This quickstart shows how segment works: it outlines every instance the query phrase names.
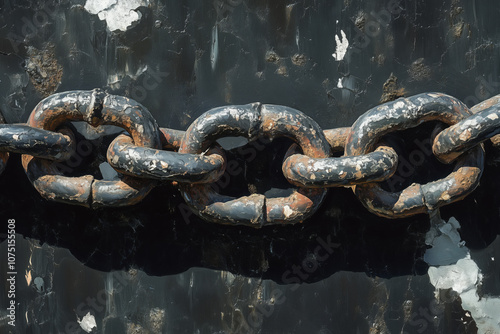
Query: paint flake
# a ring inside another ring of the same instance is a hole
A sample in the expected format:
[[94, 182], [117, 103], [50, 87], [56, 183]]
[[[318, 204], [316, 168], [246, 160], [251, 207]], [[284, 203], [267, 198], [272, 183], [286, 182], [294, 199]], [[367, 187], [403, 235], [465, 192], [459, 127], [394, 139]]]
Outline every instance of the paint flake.
[[347, 50], [349, 46], [349, 42], [343, 30], [341, 30], [341, 35], [340, 39], [339, 36], [335, 34], [336, 48], [336, 52], [332, 54], [333, 58], [337, 61], [339, 61], [343, 60], [347, 52]]
[[147, 7], [149, 4], [149, 0], [103, 0], [105, 1], [97, 0], [87, 0], [87, 1], [84, 7], [90, 14], [97, 14], [100, 20], [105, 20], [110, 31], [125, 31], [135, 23], [141, 20], [142, 14], [137, 9], [142, 6]]

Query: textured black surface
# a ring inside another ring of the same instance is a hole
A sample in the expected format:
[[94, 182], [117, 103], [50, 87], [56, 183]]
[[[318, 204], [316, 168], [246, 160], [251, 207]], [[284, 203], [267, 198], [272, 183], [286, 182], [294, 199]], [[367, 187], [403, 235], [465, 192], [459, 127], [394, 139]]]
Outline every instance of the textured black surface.
[[[349, 188], [332, 189], [318, 212], [302, 225], [256, 229], [221, 226], [205, 222], [189, 212], [176, 188], [166, 183], [154, 189], [139, 205], [120, 209], [89, 209], [44, 201], [27, 180], [17, 154], [12, 154], [0, 181], [0, 234], [9, 219], [16, 219], [17, 245], [17, 317], [15, 329], [7, 324], [7, 283], [0, 290], [0, 332], [15, 333], [72, 333], [88, 310], [96, 318], [97, 333], [475, 333], [475, 326], [456, 299], [446, 299], [436, 307], [433, 287], [429, 282], [426, 263], [422, 260], [430, 217], [423, 215], [391, 221], [367, 212]], [[138, 9], [143, 17], [125, 32], [110, 32], [106, 23], [84, 9], [85, 0], [37, 1], [3, 1], [0, 5], [0, 112], [8, 123], [25, 122], [35, 105], [44, 97], [56, 92], [102, 88], [110, 93], [130, 97], [147, 107], [160, 126], [184, 130], [203, 112], [222, 105], [258, 102], [284, 105], [300, 110], [315, 120], [323, 129], [351, 125], [360, 115], [383, 100], [432, 91], [450, 94], [470, 106], [500, 92], [498, 1], [400, 1], [395, 11], [387, 1], [328, 0], [225, 0], [153, 1]], [[498, 152], [486, 144], [486, 165], [479, 188], [463, 201], [441, 208], [442, 218], [456, 217], [462, 226], [461, 235], [484, 274], [483, 294], [500, 295], [499, 260], [500, 206]], [[288, 187], [280, 171], [287, 144], [277, 140], [272, 144], [244, 147], [249, 156], [235, 149], [225, 153], [248, 173], [228, 175], [220, 185], [221, 193], [236, 196]], [[428, 182], [449, 169], [432, 158], [401, 183]], [[407, 157], [415, 140], [431, 134], [428, 128], [407, 132], [397, 153]], [[95, 144], [93, 151], [81, 161], [92, 165], [97, 178], [106, 153]], [[343, 30], [350, 44], [344, 60], [335, 61], [336, 35], [341, 39]], [[1, 282], [6, 282], [6, 240], [0, 244]], [[99, 143], [99, 135], [86, 133], [88, 141]], [[85, 172], [80, 165], [74, 172]]]

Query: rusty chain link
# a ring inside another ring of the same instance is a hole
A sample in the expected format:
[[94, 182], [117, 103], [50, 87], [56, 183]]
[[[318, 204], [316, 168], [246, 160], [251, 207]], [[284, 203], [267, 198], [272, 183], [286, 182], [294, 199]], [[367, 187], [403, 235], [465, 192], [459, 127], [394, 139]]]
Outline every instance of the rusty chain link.
[[[291, 138], [300, 145], [305, 154], [314, 158], [325, 158], [329, 156], [330, 147], [322, 131], [316, 122], [304, 114], [297, 110], [287, 107], [256, 103], [247, 105], [223, 107], [212, 109], [201, 116], [191, 124], [183, 138], [179, 152], [184, 153], [199, 154], [210, 148], [214, 140], [226, 136], [242, 136], [247, 138], [251, 141], [261, 137], [273, 138], [285, 136]], [[249, 196], [238, 198], [220, 195], [208, 185], [182, 184], [181, 189], [184, 199], [200, 216], [208, 220], [228, 224], [241, 224], [260, 227], [265, 224], [293, 223], [303, 221], [318, 209], [326, 193], [326, 189], [316, 189], [300, 187], [287, 197], [268, 198], [261, 194], [253, 194]]]
[[[160, 148], [160, 138], [158, 125], [147, 109], [133, 100], [119, 96], [108, 95], [98, 88], [92, 91], [72, 91], [53, 95], [40, 102], [31, 114], [27, 124], [32, 127], [52, 131], [60, 130], [66, 121], [84, 121], [95, 127], [103, 125], [115, 125], [127, 130], [132, 137], [136, 145], [154, 148]], [[44, 198], [89, 207], [112, 206], [118, 206], [135, 204], [144, 198], [155, 185], [155, 181], [124, 175], [118, 180], [109, 181], [105, 180], [96, 180], [91, 174], [78, 177], [65, 177], [59, 166], [46, 159], [36, 158], [32, 155], [24, 154], [21, 161], [30, 181]]]
[[[459, 100], [441, 93], [425, 93], [379, 105], [369, 110], [356, 120], [352, 127], [324, 130], [313, 120], [302, 112], [288, 107], [258, 103], [228, 106], [211, 109], [196, 119], [185, 132], [159, 127], [147, 109], [139, 103], [125, 97], [110, 95], [99, 89], [88, 91], [73, 91], [55, 94], [43, 100], [35, 107], [26, 124], [0, 124], [0, 174], [6, 166], [9, 152], [21, 153], [23, 166], [30, 181], [44, 198], [65, 203], [82, 205], [90, 208], [131, 205], [140, 202], [159, 181], [176, 181], [185, 201], [197, 215], [206, 220], [226, 224], [239, 224], [257, 227], [272, 224], [291, 224], [304, 221], [319, 208], [329, 187], [349, 186], [368, 210], [383, 217], [395, 218], [430, 212], [444, 205], [463, 199], [478, 186], [484, 164], [484, 141], [491, 139], [494, 146], [500, 146], [500, 94], [469, 109]], [[283, 175], [290, 184], [296, 186], [288, 197], [272, 197], [256, 193], [238, 198], [220, 194], [213, 186], [229, 167], [224, 149], [215, 141], [227, 136], [239, 136], [247, 138], [249, 142], [261, 139], [272, 140], [279, 137], [286, 137], [296, 142], [288, 149], [282, 164]], [[382, 186], [396, 173], [401, 158], [396, 151], [384, 138], [388, 134], [416, 127], [427, 121], [439, 121], [449, 126], [430, 138], [431, 153], [444, 164], [454, 163], [453, 171], [447, 177], [423, 185], [415, 183], [400, 191], [389, 191]], [[107, 125], [119, 126], [127, 132], [118, 134], [108, 147], [104, 147], [107, 161], [118, 173], [113, 180], [96, 179], [95, 175], [67, 176], [68, 168], [64, 163], [75, 153], [76, 141], [74, 131], [68, 124], [77, 121], [83, 121], [97, 128]], [[343, 156], [333, 157], [336, 152], [343, 152]]]
[[[454, 171], [448, 176], [440, 180], [423, 185], [415, 183], [400, 192], [390, 192], [383, 189], [380, 184], [374, 183], [360, 184], [353, 188], [357, 196], [365, 207], [376, 214], [390, 218], [404, 217], [419, 213], [432, 211], [446, 204], [462, 199], [477, 187], [483, 169], [484, 157], [482, 145], [477, 145], [457, 161]], [[415, 127], [426, 121], [437, 120], [450, 125], [458, 123], [472, 114], [464, 104], [454, 98], [444, 94], [434, 93], [424, 93], [407, 98], [402, 98], [376, 107], [368, 111], [355, 121], [352, 127], [350, 135], [346, 143], [346, 155], [355, 156], [369, 152], [383, 135], [393, 132]], [[432, 147], [436, 153], [436, 143]]]

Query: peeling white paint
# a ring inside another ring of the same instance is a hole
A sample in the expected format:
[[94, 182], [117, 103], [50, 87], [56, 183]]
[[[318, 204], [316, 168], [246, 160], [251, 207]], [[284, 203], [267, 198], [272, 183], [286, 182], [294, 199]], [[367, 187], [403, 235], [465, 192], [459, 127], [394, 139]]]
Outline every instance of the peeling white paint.
[[471, 259], [469, 253], [465, 258], [458, 260], [456, 264], [436, 267], [433, 266], [429, 267], [428, 272], [431, 284], [437, 289], [452, 289], [458, 293], [461, 294], [475, 288], [476, 284], [480, 283], [481, 278], [481, 274], [479, 273], [479, 269], [475, 262]]
[[80, 326], [85, 332], [89, 333], [94, 329], [92, 328], [97, 328], [96, 322], [94, 316], [89, 313], [91, 312], [88, 312], [83, 318], [81, 321], [77, 316], [77, 320], [80, 325]]
[[100, 20], [105, 20], [110, 31], [125, 31], [136, 22], [140, 21], [142, 15], [137, 9], [142, 6], [147, 7], [149, 4], [149, 0], [87, 0], [84, 7], [90, 14], [97, 14]]
[[337, 88], [343, 88], [342, 79], [343, 78], [340, 78], [338, 79]]
[[138, 161], [142, 158], [141, 157], [140, 153], [134, 150], [130, 150], [128, 153], [128, 156], [129, 160]]
[[[397, 109], [403, 109], [405, 107], [405, 103], [402, 101], [398, 101], [394, 104], [394, 108]], [[410, 109], [409, 107], [408, 109]]]
[[437, 224], [432, 225], [430, 230], [426, 235], [426, 244], [432, 246], [432, 248], [428, 249], [424, 255], [424, 261], [433, 266], [456, 264], [458, 260], [465, 258], [469, 252], [466, 246], [465, 247], [457, 230], [460, 226], [459, 222], [454, 218], [452, 216], [446, 224], [443, 220]]
[[[439, 296], [439, 289], [447, 289], [451, 288], [459, 294], [462, 302], [462, 308], [469, 311], [477, 326], [479, 333], [500, 333], [500, 319], [498, 316], [500, 308], [500, 297], [483, 296], [481, 299], [478, 294], [478, 288], [482, 283], [482, 275], [479, 267], [471, 257], [469, 251], [461, 240], [458, 231], [460, 225], [456, 219], [452, 217], [448, 222], [440, 221], [436, 223], [432, 222], [431, 230], [426, 234], [426, 243], [433, 246], [431, 249], [427, 250], [424, 256], [424, 260], [430, 264], [428, 271], [430, 282], [436, 289], [436, 296]], [[455, 258], [455, 264], [442, 265], [449, 262]]]
[[286, 218], [289, 218], [292, 214], [293, 216], [294, 211], [290, 208], [291, 207], [287, 205], [287, 206], [284, 207], [284, 213]]
[[499, 118], [498, 115], [494, 114], [491, 114], [486, 117], [489, 118], [491, 120], [495, 120]]
[[343, 30], [341, 30], [341, 35], [340, 39], [339, 36], [335, 34], [336, 48], [336, 52], [332, 54], [333, 58], [337, 61], [339, 61], [343, 60], [347, 51], [349, 44], [349, 42]]

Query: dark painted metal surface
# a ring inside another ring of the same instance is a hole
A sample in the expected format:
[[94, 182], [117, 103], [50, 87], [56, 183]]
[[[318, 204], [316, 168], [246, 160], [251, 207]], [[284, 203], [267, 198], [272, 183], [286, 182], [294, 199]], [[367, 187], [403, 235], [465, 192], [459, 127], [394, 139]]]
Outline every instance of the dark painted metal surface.
[[67, 160], [75, 149], [74, 144], [69, 136], [64, 134], [31, 127], [23, 124], [5, 125], [0, 125], [0, 151], [7, 151], [28, 154], [47, 159], [62, 161]]
[[[96, 210], [46, 201], [39, 196], [25, 176], [18, 154], [12, 154], [0, 181], [0, 241], [7, 219], [17, 219], [17, 328], [11, 329], [6, 323], [7, 296], [0, 288], [0, 330], [15, 333], [70, 333], [82, 329], [78, 323], [89, 311], [95, 318], [99, 333], [313, 333], [318, 334], [373, 333], [477, 333], [476, 316], [465, 310], [458, 298], [436, 298], [422, 257], [427, 248], [424, 237], [431, 223], [425, 214], [393, 221], [375, 216], [362, 206], [350, 189], [332, 188], [317, 213], [304, 224], [265, 227], [259, 230], [206, 223], [188, 210], [174, 187], [163, 183], [134, 207]], [[349, 126], [362, 114], [383, 100], [430, 91], [445, 92], [471, 106], [500, 92], [498, 1], [379, 1], [333, 0], [153, 1], [127, 13], [142, 17], [125, 31], [111, 31], [103, 16], [85, 10], [86, 0], [7, 0], [0, 2], [0, 111], [8, 123], [25, 122], [40, 99], [55, 92], [101, 87], [110, 93], [134, 98], [149, 109], [160, 126], [185, 130], [199, 115], [214, 107], [260, 101], [293, 107], [312, 117], [325, 129]], [[497, 274], [500, 270], [499, 226], [498, 153], [485, 141], [486, 163], [480, 186], [464, 200], [440, 208], [442, 218], [456, 217], [461, 225], [460, 235], [483, 273], [481, 302], [500, 294]], [[235, 176], [223, 193], [239, 197], [231, 185], [245, 176], [254, 184], [271, 184], [260, 165], [239, 157], [237, 152], [226, 152], [228, 159], [237, 161], [246, 172]], [[412, 173], [404, 174], [404, 184], [429, 182], [447, 174], [450, 167], [429, 159]], [[258, 150], [256, 157], [272, 168], [271, 175], [280, 175], [274, 165], [276, 146], [268, 144], [263, 152]], [[343, 61], [334, 59], [338, 39], [350, 42]], [[5, 281], [6, 240], [0, 244], [1, 281]], [[406, 133], [397, 140], [410, 145], [414, 137]], [[111, 14], [109, 21], [124, 22]], [[105, 162], [105, 154], [95, 154]]]

